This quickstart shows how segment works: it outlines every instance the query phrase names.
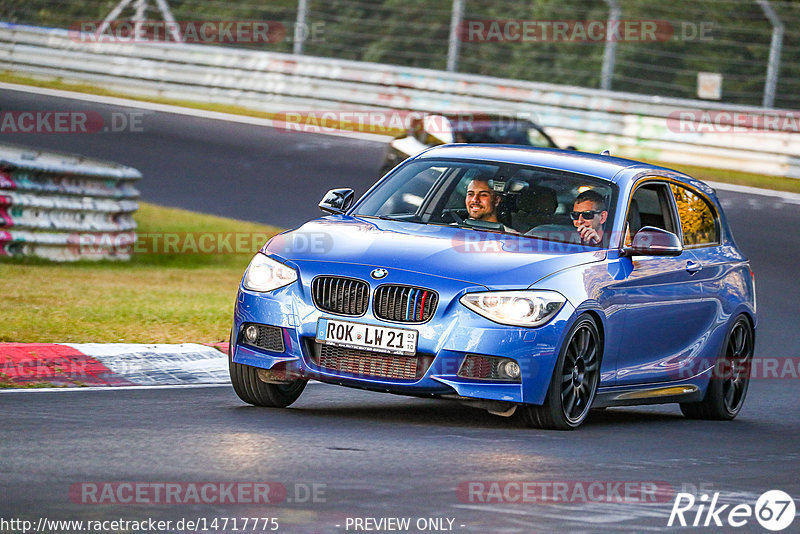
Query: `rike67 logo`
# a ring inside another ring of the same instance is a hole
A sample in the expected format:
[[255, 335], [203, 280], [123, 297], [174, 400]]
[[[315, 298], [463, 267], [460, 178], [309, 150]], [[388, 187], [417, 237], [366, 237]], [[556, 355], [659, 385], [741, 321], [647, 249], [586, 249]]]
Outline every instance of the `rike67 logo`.
[[745, 502], [720, 504], [720, 492], [715, 492], [710, 498], [708, 494], [703, 494], [698, 498], [691, 494], [682, 492], [677, 494], [666, 526], [719, 527], [730, 527], [737, 528], [747, 525], [754, 518], [764, 528], [771, 531], [782, 531], [791, 525], [795, 518], [796, 508], [795, 503], [791, 496], [780, 490], [770, 490], [759, 496], [754, 505]]

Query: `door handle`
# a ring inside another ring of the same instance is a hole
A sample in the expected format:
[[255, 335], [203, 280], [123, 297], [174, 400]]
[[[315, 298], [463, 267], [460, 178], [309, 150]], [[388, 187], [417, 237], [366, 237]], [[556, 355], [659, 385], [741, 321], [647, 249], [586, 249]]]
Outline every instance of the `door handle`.
[[686, 271], [690, 273], [690, 274], [694, 274], [698, 272], [702, 269], [702, 265], [698, 262], [692, 261], [688, 261], [686, 265]]

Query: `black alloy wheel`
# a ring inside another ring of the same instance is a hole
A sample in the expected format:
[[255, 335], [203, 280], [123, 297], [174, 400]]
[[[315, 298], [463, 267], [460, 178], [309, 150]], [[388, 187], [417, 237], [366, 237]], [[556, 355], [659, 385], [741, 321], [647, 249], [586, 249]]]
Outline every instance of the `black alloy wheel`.
[[684, 403], [680, 405], [682, 413], [687, 417], [698, 419], [731, 420], [737, 416], [743, 406], [749, 384], [754, 346], [754, 332], [749, 320], [741, 314], [734, 323], [727, 337], [724, 347], [724, 351], [714, 366], [704, 401], [693, 403]]
[[570, 329], [558, 358], [544, 404], [540, 406], [530, 405], [522, 406], [520, 411], [524, 422], [531, 426], [538, 428], [569, 430], [577, 428], [586, 418], [597, 390], [600, 373], [600, 363], [602, 356], [602, 343], [596, 323], [590, 315], [584, 313]]

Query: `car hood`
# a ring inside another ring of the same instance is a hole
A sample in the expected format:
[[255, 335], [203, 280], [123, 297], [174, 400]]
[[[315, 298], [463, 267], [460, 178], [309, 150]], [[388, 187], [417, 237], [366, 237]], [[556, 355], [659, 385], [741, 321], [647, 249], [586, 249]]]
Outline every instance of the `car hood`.
[[605, 259], [605, 251], [571, 244], [550, 242], [528, 237], [480, 231], [449, 226], [427, 225], [395, 221], [344, 216], [330, 216], [309, 222], [298, 228], [275, 236], [261, 250], [288, 262], [302, 262], [306, 261], [348, 263], [418, 272], [458, 280], [491, 288], [522, 287], [528, 286], [548, 275], [564, 269]]

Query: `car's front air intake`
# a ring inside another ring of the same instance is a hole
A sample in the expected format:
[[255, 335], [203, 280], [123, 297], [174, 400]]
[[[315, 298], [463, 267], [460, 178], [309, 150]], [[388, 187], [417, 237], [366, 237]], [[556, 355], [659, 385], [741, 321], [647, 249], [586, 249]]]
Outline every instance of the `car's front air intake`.
[[312, 294], [315, 305], [322, 310], [342, 315], [357, 316], [363, 315], [367, 310], [369, 299], [369, 285], [364, 281], [355, 279], [329, 276], [319, 276], [312, 281]]
[[306, 338], [304, 342], [312, 363], [324, 371], [339, 375], [344, 374], [366, 379], [381, 378], [416, 381], [421, 379], [430, 367], [434, 359], [433, 355], [421, 353], [411, 356], [403, 356], [379, 353], [370, 351], [333, 346], [316, 343], [312, 338]]
[[241, 328], [238, 343], [242, 343], [274, 352], [282, 352], [286, 351], [283, 336], [283, 331], [280, 327], [267, 325], [248, 323], [244, 323]]
[[382, 354], [367, 351], [328, 346], [321, 347], [321, 352], [317, 363], [320, 367], [338, 372], [359, 376], [413, 380], [417, 378], [417, 371], [418, 359], [414, 356], [407, 357]]

